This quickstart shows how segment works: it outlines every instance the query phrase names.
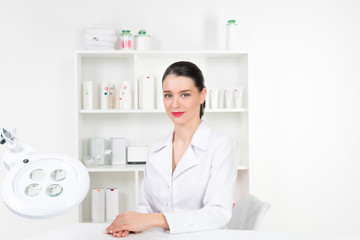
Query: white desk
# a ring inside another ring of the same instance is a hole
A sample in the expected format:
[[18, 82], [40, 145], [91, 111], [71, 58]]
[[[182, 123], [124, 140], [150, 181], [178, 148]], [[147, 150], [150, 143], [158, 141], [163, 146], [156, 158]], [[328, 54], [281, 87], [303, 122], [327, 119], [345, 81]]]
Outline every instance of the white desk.
[[[360, 236], [327, 236], [285, 233], [269, 233], [253, 231], [222, 230], [209, 231], [183, 234], [170, 234], [165, 232], [161, 229], [152, 229], [147, 231], [136, 234], [130, 234], [125, 238], [119, 238], [126, 240], [199, 240], [267, 240], [360, 240]], [[52, 229], [27, 239], [28, 240], [107, 240], [112, 240], [119, 239], [103, 233], [108, 224], [81, 223], [77, 224], [67, 225]]]

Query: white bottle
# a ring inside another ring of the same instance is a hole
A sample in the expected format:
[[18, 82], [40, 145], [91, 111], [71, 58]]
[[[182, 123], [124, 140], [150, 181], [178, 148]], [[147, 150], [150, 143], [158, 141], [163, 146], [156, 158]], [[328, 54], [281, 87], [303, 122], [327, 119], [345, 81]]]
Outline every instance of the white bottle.
[[117, 96], [116, 92], [115, 85], [114, 83], [110, 83], [109, 94], [109, 109], [113, 110], [116, 109], [116, 94]]
[[237, 87], [239, 88], [235, 88], [234, 92], [235, 96], [235, 106], [238, 110], [239, 109], [243, 108], [243, 87]]
[[237, 27], [236, 20], [229, 20], [227, 25], [226, 26], [227, 30], [226, 41], [226, 48], [229, 50], [233, 50], [237, 48]]
[[141, 77], [139, 80], [139, 109], [144, 110], [153, 110], [154, 108], [155, 93], [154, 92], [154, 78], [151, 76], [144, 76], [146, 77]]
[[106, 198], [105, 196], [106, 202], [105, 206], [106, 210], [106, 222], [112, 222], [116, 217], [119, 213], [119, 193], [118, 189], [114, 188], [107, 188], [106, 191]]
[[131, 88], [130, 83], [129, 81], [124, 81], [123, 83], [122, 90], [122, 94], [120, 98], [122, 99], [122, 109], [127, 110], [131, 110], [132, 108], [132, 92]]
[[83, 84], [83, 109], [86, 110], [92, 110], [93, 108], [93, 86], [92, 81], [84, 81]]
[[211, 105], [211, 109], [218, 109], [218, 91], [220, 91], [216, 88], [212, 88], [211, 90], [210, 88], [210, 97]]
[[109, 83], [107, 82], [102, 82], [101, 85], [100, 92], [100, 96], [101, 110], [108, 110], [109, 108]]
[[227, 89], [224, 91], [225, 99], [225, 105], [226, 109], [230, 109], [234, 108], [234, 97], [233, 90], [231, 89]]
[[91, 198], [92, 196], [91, 203], [91, 216], [92, 222], [105, 222], [105, 193], [104, 189], [92, 189], [92, 193]]

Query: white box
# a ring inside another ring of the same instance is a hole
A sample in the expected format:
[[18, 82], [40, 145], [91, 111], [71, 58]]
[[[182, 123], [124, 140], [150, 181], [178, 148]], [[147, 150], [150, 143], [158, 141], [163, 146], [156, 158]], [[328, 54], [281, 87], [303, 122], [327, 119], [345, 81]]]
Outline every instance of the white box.
[[92, 189], [91, 209], [91, 216], [92, 222], [105, 222], [105, 193], [104, 189]]
[[111, 138], [112, 153], [112, 157], [111, 164], [114, 165], [126, 165], [126, 139], [124, 138]]
[[116, 217], [119, 213], [119, 193], [118, 189], [114, 188], [107, 188], [106, 191], [106, 221], [108, 222], [112, 222]]
[[144, 110], [151, 110], [155, 109], [154, 103], [155, 101], [155, 92], [154, 87], [155, 89], [154, 78], [151, 76], [146, 76], [144, 77], [140, 77], [139, 80], [138, 95], [139, 93], [139, 109]]
[[145, 164], [147, 159], [148, 151], [149, 147], [128, 147], [127, 150], [127, 160], [128, 164]]
[[[90, 138], [89, 141], [89, 156], [91, 157], [95, 157], [100, 154], [103, 154], [105, 151], [105, 139], [103, 138]], [[96, 166], [97, 165], [105, 165], [105, 158], [104, 156], [97, 160]]]

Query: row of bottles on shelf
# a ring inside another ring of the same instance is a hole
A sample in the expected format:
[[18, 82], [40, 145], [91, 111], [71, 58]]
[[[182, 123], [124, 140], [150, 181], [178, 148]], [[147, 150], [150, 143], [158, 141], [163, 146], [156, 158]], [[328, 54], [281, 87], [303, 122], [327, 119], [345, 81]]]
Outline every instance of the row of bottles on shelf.
[[[118, 109], [127, 110], [137, 109], [134, 105], [134, 92], [132, 87], [129, 81], [124, 81], [119, 84], [115, 84], [114, 82], [103, 82], [97, 87], [99, 92], [99, 96], [98, 100], [100, 103], [100, 110], [114, 110]], [[150, 76], [146, 76], [144, 77], [140, 77], [138, 83], [137, 95], [138, 97], [138, 109], [144, 110], [154, 110], [155, 108], [156, 94], [154, 77]], [[91, 81], [83, 81], [83, 110], [90, 110], [94, 109], [94, 102], [95, 98], [93, 82]]]
[[[106, 149], [105, 145], [110, 145], [105, 143], [109, 141], [104, 138], [92, 138], [88, 139], [88, 154], [83, 157], [83, 160], [86, 166], [90, 167], [97, 166], [109, 165], [118, 166], [123, 166], [129, 164], [145, 164], [147, 156], [148, 150], [148, 146], [137, 146], [127, 147], [127, 143], [126, 138], [120, 137], [110, 137], [110, 143], [111, 149]], [[106, 161], [106, 155], [109, 155], [110, 157], [109, 161]]]
[[[153, 76], [146, 76], [138, 78], [138, 89], [134, 89], [131, 85], [130, 81], [124, 81], [120, 84], [116, 84], [112, 82], [100, 82], [100, 86], [96, 86], [99, 97], [95, 99], [93, 81], [83, 81], [82, 99], [83, 99], [82, 109], [87, 110], [91, 110], [95, 109], [95, 101], [100, 102], [99, 109], [104, 110], [130, 110], [134, 109], [147, 110], [162, 109], [161, 98], [159, 95], [161, 87], [156, 85], [158, 85]], [[215, 87], [208, 89], [206, 101], [206, 107], [209, 109], [239, 109], [243, 108], [244, 88], [240, 86], [238, 87], [224, 89]], [[134, 99], [136, 95], [138, 105], [136, 106]], [[137, 91], [137, 95], [133, 94]]]

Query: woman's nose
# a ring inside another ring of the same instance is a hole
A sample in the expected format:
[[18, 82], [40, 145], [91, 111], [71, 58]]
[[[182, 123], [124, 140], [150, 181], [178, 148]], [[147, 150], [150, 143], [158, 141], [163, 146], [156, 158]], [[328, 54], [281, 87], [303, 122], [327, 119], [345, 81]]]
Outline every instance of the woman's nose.
[[179, 107], [179, 102], [180, 100], [178, 96], [176, 96], [173, 98], [172, 107], [176, 107], [174, 108]]

